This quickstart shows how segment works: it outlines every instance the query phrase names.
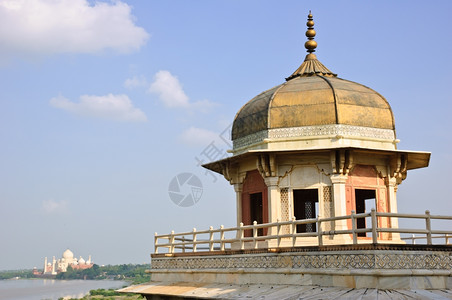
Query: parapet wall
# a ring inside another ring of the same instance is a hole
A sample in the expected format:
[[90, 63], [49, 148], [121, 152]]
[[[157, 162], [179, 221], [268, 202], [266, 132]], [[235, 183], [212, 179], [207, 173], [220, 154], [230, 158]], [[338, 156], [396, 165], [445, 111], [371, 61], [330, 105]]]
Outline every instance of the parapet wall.
[[238, 251], [227, 251], [211, 253], [189, 253], [152, 255], [152, 281], [159, 282], [225, 283], [230, 284], [256, 284], [315, 285], [329, 287], [396, 289], [441, 289], [452, 288], [452, 247], [447, 245], [371, 245], [355, 245], [269, 249], [265, 249]]

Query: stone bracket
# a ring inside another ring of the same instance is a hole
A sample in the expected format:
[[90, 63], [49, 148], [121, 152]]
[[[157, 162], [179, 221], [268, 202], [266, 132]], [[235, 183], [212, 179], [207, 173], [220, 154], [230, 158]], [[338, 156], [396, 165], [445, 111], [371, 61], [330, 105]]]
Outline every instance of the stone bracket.
[[354, 165], [353, 160], [353, 151], [351, 150], [340, 149], [338, 150], [332, 150], [330, 153], [330, 158], [332, 169], [333, 169], [333, 173], [336, 174], [348, 175], [348, 174]]
[[261, 154], [257, 156], [256, 163], [257, 168], [263, 178], [270, 177], [275, 177], [276, 175], [276, 159], [274, 154]]

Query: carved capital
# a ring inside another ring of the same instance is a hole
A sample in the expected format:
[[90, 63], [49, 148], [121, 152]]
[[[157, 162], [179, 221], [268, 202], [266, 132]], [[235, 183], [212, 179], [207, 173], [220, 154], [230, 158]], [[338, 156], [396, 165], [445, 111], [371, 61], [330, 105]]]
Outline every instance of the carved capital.
[[336, 184], [345, 184], [348, 178], [348, 175], [336, 174], [332, 174], [330, 177], [331, 181], [333, 185]]
[[388, 187], [396, 187], [397, 185], [397, 178], [393, 177], [389, 177], [389, 176], [385, 178], [385, 182]]
[[265, 184], [269, 187], [274, 187], [278, 186], [279, 180], [279, 178], [277, 177], [268, 177], [264, 178], [264, 180]]

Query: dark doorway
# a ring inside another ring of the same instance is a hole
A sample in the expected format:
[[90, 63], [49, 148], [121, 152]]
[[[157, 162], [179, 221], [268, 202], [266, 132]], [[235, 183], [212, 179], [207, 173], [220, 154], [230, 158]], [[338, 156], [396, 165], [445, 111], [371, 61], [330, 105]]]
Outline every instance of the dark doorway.
[[[356, 212], [357, 214], [361, 213], [370, 212], [372, 208], [376, 208], [376, 191], [374, 190], [359, 189], [355, 189], [355, 202]], [[366, 219], [364, 218], [360, 218], [356, 220], [357, 225], [357, 229], [364, 228], [366, 228]], [[358, 236], [363, 237], [365, 237], [367, 233], [358, 233]]]
[[[262, 193], [261, 192], [257, 193], [250, 194], [250, 218], [252, 223], [256, 220], [257, 224], [262, 224], [263, 222], [263, 210], [262, 197]], [[261, 228], [259, 229], [258, 230], [258, 235], [261, 236], [263, 235], [263, 229]]]
[[[293, 190], [294, 208], [294, 215], [297, 220], [302, 219], [309, 219], [316, 218], [318, 211], [318, 189], [303, 189], [299, 190]], [[314, 223], [312, 224], [303, 224], [297, 225], [297, 232], [316, 232], [316, 224]]]

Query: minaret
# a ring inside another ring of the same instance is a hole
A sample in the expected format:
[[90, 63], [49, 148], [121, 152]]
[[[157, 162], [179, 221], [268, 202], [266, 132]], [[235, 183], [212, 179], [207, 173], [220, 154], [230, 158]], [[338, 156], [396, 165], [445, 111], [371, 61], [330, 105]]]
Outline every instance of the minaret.
[[52, 268], [52, 275], [55, 275], [56, 273], [55, 267], [56, 263], [55, 255], [54, 257], [53, 255]]
[[45, 257], [44, 265], [43, 274], [46, 274], [47, 270], [47, 257]]

